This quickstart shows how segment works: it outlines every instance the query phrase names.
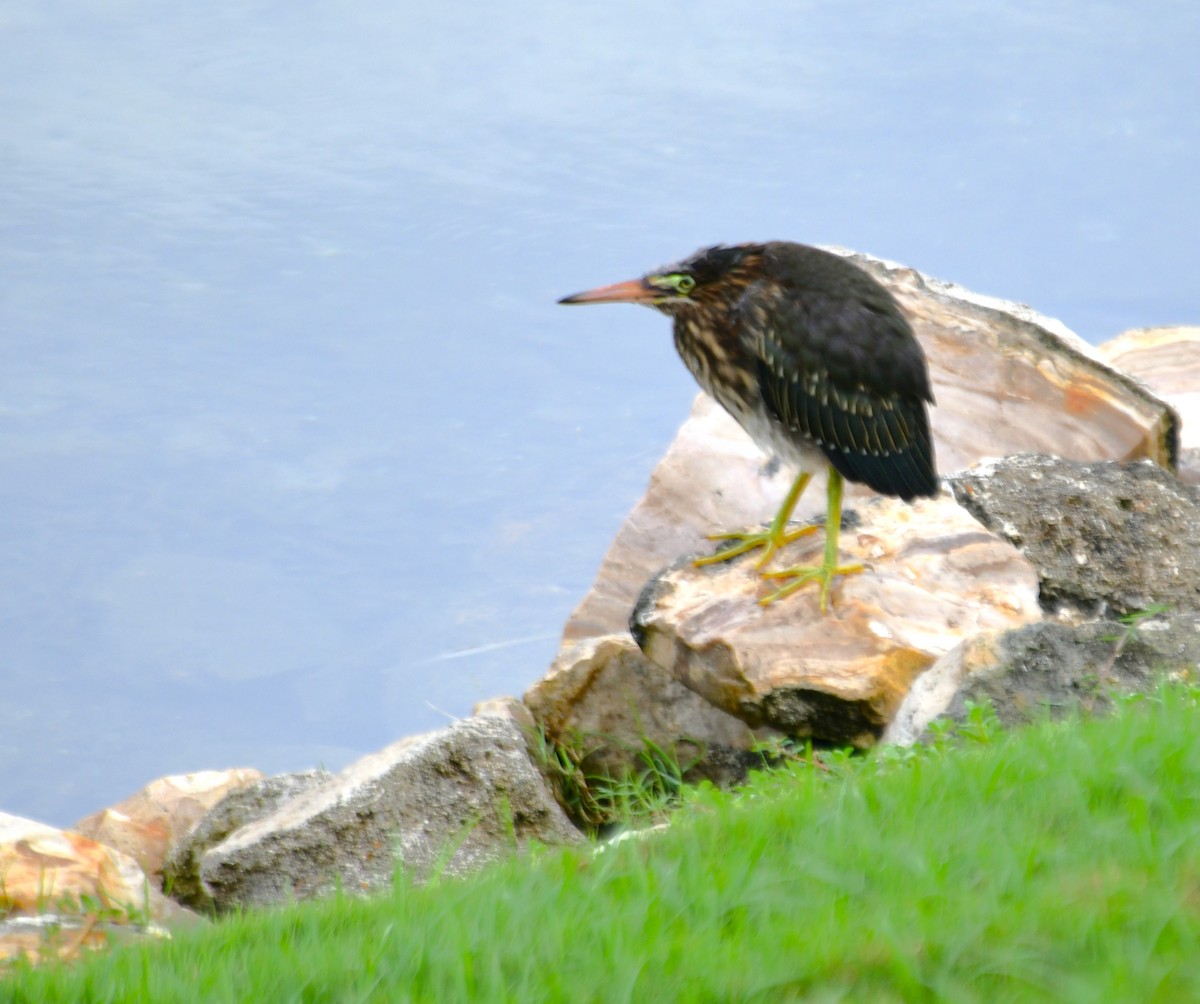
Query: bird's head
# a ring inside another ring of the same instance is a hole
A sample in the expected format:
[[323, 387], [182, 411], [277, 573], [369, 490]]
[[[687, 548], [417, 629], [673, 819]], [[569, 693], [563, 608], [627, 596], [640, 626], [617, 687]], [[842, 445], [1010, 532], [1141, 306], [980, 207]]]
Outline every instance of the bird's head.
[[640, 278], [601, 287], [562, 298], [558, 302], [562, 304], [583, 304], [621, 302], [643, 304], [671, 315], [696, 306], [714, 305], [724, 300], [735, 299], [755, 277], [762, 263], [762, 245], [746, 244], [734, 246], [717, 246], [706, 248], [684, 260], [651, 272]]

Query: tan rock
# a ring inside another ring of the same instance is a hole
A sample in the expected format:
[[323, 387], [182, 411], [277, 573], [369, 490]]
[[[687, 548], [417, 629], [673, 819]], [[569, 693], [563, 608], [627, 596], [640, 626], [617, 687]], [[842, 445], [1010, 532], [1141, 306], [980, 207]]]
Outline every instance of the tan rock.
[[[1084, 460], [1149, 458], [1168, 465], [1179, 433], [1176, 415], [1139, 382], [1107, 365], [1093, 348], [1058, 323], [1023, 306], [982, 296], [891, 263], [856, 254], [853, 259], [880, 279], [899, 299], [927, 353], [937, 401], [931, 417], [940, 471], [950, 472], [991, 456], [1033, 451]], [[563, 644], [623, 631], [631, 608], [644, 583], [664, 565], [709, 546], [706, 534], [769, 521], [790, 484], [794, 472], [774, 470], [748, 437], [721, 408], [701, 394], [690, 417], [652, 475], [648, 491], [628, 517], [606, 555], [596, 581], [566, 625]], [[818, 477], [798, 506], [795, 518], [802, 521], [825, 510], [824, 486]], [[846, 505], [853, 505], [871, 493], [851, 484]]]
[[107, 943], [107, 935], [119, 927], [160, 937], [167, 932], [156, 922], [191, 923], [197, 919], [151, 888], [144, 872], [130, 856], [77, 833], [62, 830], [21, 817], [0, 813], [0, 917], [0, 960], [22, 955], [35, 960], [50, 956], [68, 959], [84, 948], [99, 947]]
[[1200, 398], [1200, 326], [1171, 326], [1131, 330], [1098, 347], [1098, 352], [1107, 362], [1139, 379], [1174, 408], [1180, 417], [1181, 479], [1194, 484], [1200, 484]]
[[28, 914], [45, 912], [64, 896], [78, 901], [81, 896], [91, 897], [107, 906], [119, 906], [131, 903], [140, 908], [145, 906], [146, 875], [130, 856], [82, 835], [0, 812], [0, 875], [4, 876], [0, 900], [7, 909]]
[[102, 810], [79, 821], [74, 828], [76, 832], [129, 855], [157, 882], [164, 858], [170, 847], [191, 830], [227, 794], [261, 778], [261, 772], [250, 767], [219, 771], [215, 770], [163, 777], [150, 783], [140, 791], [116, 805]]
[[716, 707], [675, 679], [669, 671], [647, 659], [627, 633], [590, 639], [563, 650], [547, 674], [526, 692], [524, 702], [551, 739], [578, 741], [589, 752], [583, 766], [590, 773], [617, 777], [640, 766], [638, 755], [647, 743], [675, 754], [693, 781], [704, 777], [719, 783], [735, 783], [744, 779], [750, 758], [744, 755], [761, 737], [741, 720]]
[[536, 727], [536, 723], [527, 706], [518, 699], [510, 696], [500, 696], [486, 699], [476, 703], [472, 709], [472, 715], [476, 717], [494, 716], [509, 719], [522, 729], [532, 729]]
[[[860, 508], [860, 525], [842, 532], [842, 562], [863, 562], [867, 570], [835, 582], [832, 612], [822, 617], [816, 588], [810, 586], [765, 609], [757, 601], [767, 592], [751, 555], [720, 565], [697, 568], [685, 559], [658, 577], [643, 595], [633, 616], [633, 629], [647, 655], [710, 702], [752, 724], [767, 724], [794, 735], [862, 746], [874, 744], [915, 678], [939, 657], [978, 632], [1018, 626], [1041, 619], [1036, 571], [1012, 546], [982, 528], [946, 494], [912, 504], [884, 498]], [[818, 564], [824, 537], [818, 533], [794, 543], [772, 564]]]

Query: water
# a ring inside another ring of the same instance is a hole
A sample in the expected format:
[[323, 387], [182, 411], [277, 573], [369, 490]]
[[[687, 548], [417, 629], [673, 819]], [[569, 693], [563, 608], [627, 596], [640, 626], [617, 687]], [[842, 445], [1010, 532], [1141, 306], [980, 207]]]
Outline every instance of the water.
[[520, 692], [545, 670], [563, 620], [588, 586], [607, 543], [687, 409], [694, 390], [658, 316], [631, 308], [565, 311], [552, 302], [563, 293], [632, 276], [707, 243], [781, 237], [864, 249], [988, 293], [1026, 301], [1098, 342], [1130, 326], [1200, 320], [1195, 268], [1200, 18], [1193, 4], [764, 3], [750, 16], [729, 4], [612, 2], [592, 9], [535, 0], [496, 5], [212, 3], [194, 8], [146, 2], [0, 2], [0, 465], [0, 659], [7, 691], [0, 742], [0, 809], [66, 824], [166, 773], [240, 764], [273, 771], [342, 763], [404, 735], [439, 725], [486, 696]]

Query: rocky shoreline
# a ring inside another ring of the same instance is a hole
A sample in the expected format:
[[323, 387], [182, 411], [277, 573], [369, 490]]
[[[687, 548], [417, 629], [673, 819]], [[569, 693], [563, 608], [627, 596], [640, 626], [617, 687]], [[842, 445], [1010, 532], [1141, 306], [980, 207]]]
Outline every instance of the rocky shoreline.
[[[945, 488], [940, 497], [910, 505], [858, 491], [848, 492], [843, 550], [868, 569], [835, 584], [832, 616], [820, 618], [814, 590], [763, 609], [752, 558], [696, 569], [689, 557], [711, 550], [706, 533], [758, 524], [774, 510], [788, 482], [721, 410], [701, 396], [603, 560], [596, 583], [567, 623], [559, 656], [522, 699], [498, 698], [445, 729], [403, 739], [333, 775], [321, 771], [267, 778], [255, 770], [208, 771], [154, 781], [135, 796], [62, 830], [0, 812], [0, 867], [5, 877], [0, 957], [68, 955], [123, 932], [157, 935], [224, 911], [387, 885], [399, 867], [417, 879], [466, 872], [529, 845], [582, 843], [585, 833], [564, 808], [546, 759], [554, 742], [581, 750], [580, 770], [620, 778], [648, 745], [676, 753], [689, 778], [734, 785], [762, 761], [761, 744], [792, 738], [859, 747], [918, 741], [939, 716], [953, 721], [985, 697], [1010, 725], [1080, 706], [1100, 711], [1120, 693], [1149, 690], [1166, 678], [1196, 678], [1200, 653], [1200, 327], [1134, 330], [1096, 349], [1025, 307], [985, 298], [896, 265], [856, 255], [897, 296], [927, 351], [937, 399], [933, 427]], [[824, 493], [814, 487], [795, 518], [816, 517]], [[793, 544], [798, 562], [817, 535]]]

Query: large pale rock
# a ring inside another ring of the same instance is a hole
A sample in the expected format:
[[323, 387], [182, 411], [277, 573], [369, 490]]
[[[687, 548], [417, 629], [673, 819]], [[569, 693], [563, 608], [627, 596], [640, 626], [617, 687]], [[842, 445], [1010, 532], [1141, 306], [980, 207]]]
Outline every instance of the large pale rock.
[[1115, 367], [1129, 373], [1140, 380], [1175, 409], [1181, 421], [1179, 477], [1188, 483], [1200, 484], [1200, 326], [1172, 326], [1131, 330], [1097, 347], [1101, 357]]
[[1149, 461], [1130, 464], [1073, 462], [1045, 456], [1029, 455], [1005, 458], [953, 476], [950, 481], [957, 500], [980, 521], [1019, 548], [1039, 571], [1043, 607], [1050, 610], [1068, 606], [1092, 615], [1132, 613], [1157, 603], [1178, 609], [1200, 610], [1200, 492]]
[[[1013, 547], [980, 527], [947, 494], [910, 505], [882, 498], [861, 508], [861, 521], [842, 532], [841, 562], [863, 562], [865, 572], [837, 580], [830, 614], [820, 615], [817, 588], [810, 586], [764, 609], [757, 601], [766, 593], [753, 554], [719, 565], [697, 568], [685, 559], [654, 579], [639, 600], [630, 625], [645, 654], [712, 703], [754, 725], [767, 724], [793, 735], [864, 746], [874, 743], [916, 677], [964, 639], [982, 631], [1013, 627], [1040, 619], [1036, 573]], [[773, 565], [820, 563], [823, 534], [803, 538], [774, 559]]]
[[1044, 622], [1005, 632], [988, 633], [971, 639], [945, 656], [913, 686], [884, 735], [883, 742], [905, 745], [928, 738], [931, 721], [943, 716], [956, 723], [966, 720], [970, 704], [989, 703], [1002, 723], [1010, 728], [1046, 717], [1054, 719], [1077, 710], [1096, 714], [1110, 709], [1118, 696], [1152, 691], [1166, 679], [1195, 679], [1200, 668], [1200, 614], [1190, 611], [1150, 618], [1133, 625], [1105, 620], [1078, 625]]
[[[850, 256], [894, 292], [926, 350], [937, 401], [931, 419], [940, 471], [954, 471], [987, 457], [1022, 452], [1040, 452], [1084, 460], [1149, 458], [1168, 467], [1175, 465], [1179, 425], [1173, 412], [1141, 383], [1107, 365], [1092, 348], [1059, 323], [1020, 305], [982, 296], [903, 267], [861, 255]], [[564, 644], [622, 631], [631, 606], [646, 581], [664, 565], [706, 546], [705, 534], [762, 523], [773, 515], [792, 478], [792, 472], [776, 470], [721, 408], [701, 394], [690, 417], [652, 475], [648, 491], [624, 523], [604, 559], [595, 584], [565, 626]], [[824, 485], [817, 478], [795, 512], [802, 521], [824, 510]], [[863, 489], [849, 485], [847, 505], [870, 495]]]
[[163, 777], [152, 782], [132, 796], [113, 806], [84, 818], [75, 824], [73, 830], [133, 857], [158, 886], [164, 857], [171, 846], [190, 831], [206, 813], [229, 793], [262, 777], [261, 772], [250, 767], [226, 770], [212, 770]]
[[216, 907], [201, 881], [201, 863], [205, 854], [239, 828], [267, 815], [297, 796], [330, 780], [332, 776], [327, 770], [309, 770], [259, 779], [231, 792], [212, 808], [188, 834], [172, 846], [162, 866], [162, 883], [164, 890], [176, 901], [194, 909], [212, 912]]
[[638, 757], [648, 744], [673, 753], [687, 769], [686, 779], [693, 782], [704, 778], [724, 785], [741, 783], [751, 765], [761, 765], [762, 759], [749, 751], [762, 737], [739, 719], [714, 706], [674, 678], [669, 671], [647, 659], [627, 633], [586, 640], [562, 651], [546, 676], [533, 685], [523, 697], [526, 705], [551, 739], [580, 745], [589, 752], [581, 765], [587, 773], [617, 778], [644, 765]]
[[1135, 379], [1108, 364], [1098, 351], [1060, 323], [1022, 305], [982, 295], [901, 266], [852, 253], [851, 259], [874, 274], [897, 298], [926, 350], [938, 403], [931, 416], [941, 471], [954, 471], [986, 457], [1038, 451], [1081, 460], [1148, 458], [1165, 467], [1173, 467], [1178, 448], [1179, 420], [1168, 405]]
[[274, 812], [239, 829], [201, 858], [201, 881], [217, 910], [315, 897], [339, 887], [351, 893], [386, 887], [398, 867], [420, 881], [436, 871], [449, 875], [465, 873], [535, 841], [547, 844], [573, 843], [584, 839], [564, 814], [531, 758], [520, 726], [508, 715], [488, 715], [461, 720], [448, 728], [402, 740], [351, 765], [329, 781], [290, 800]]

